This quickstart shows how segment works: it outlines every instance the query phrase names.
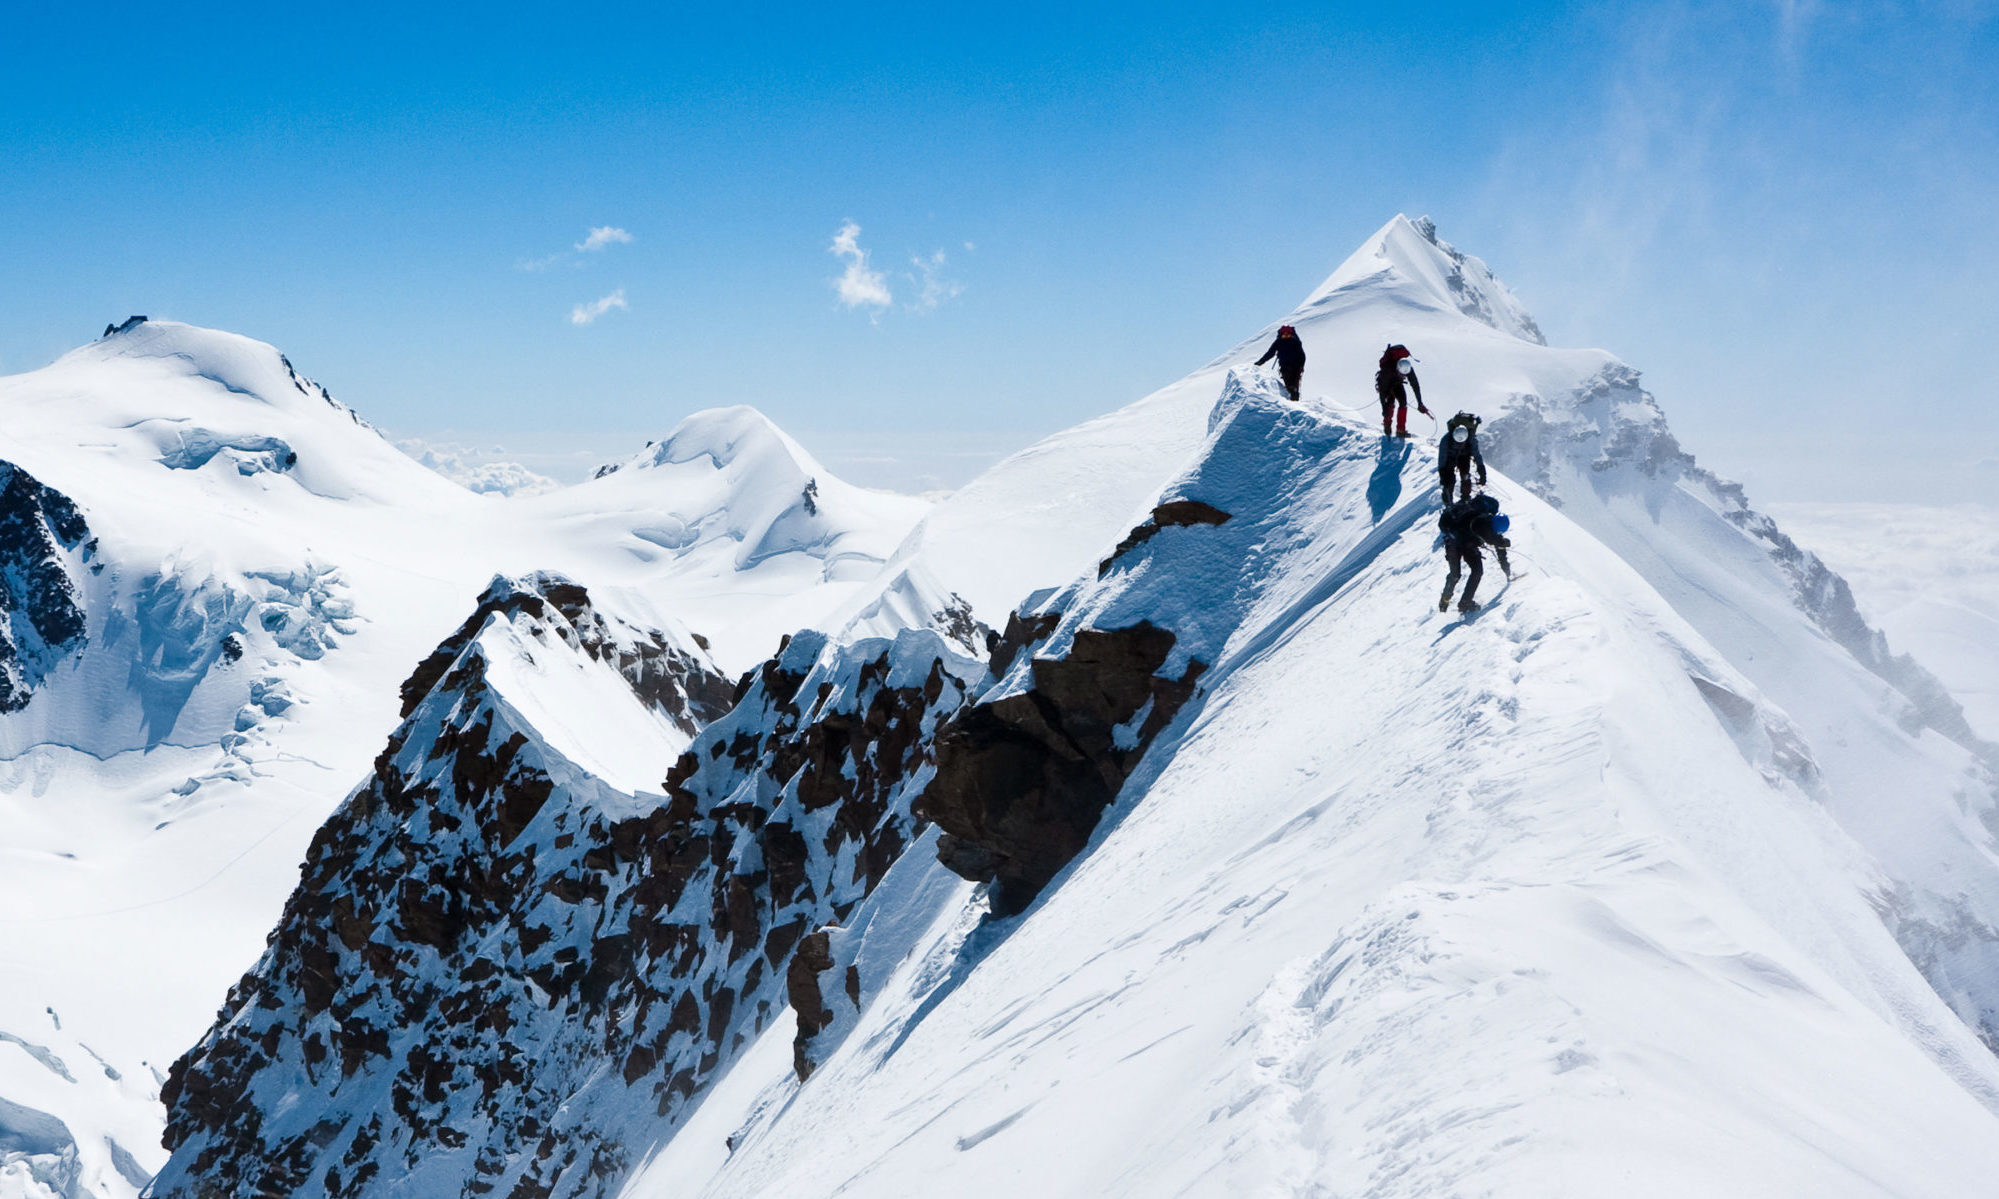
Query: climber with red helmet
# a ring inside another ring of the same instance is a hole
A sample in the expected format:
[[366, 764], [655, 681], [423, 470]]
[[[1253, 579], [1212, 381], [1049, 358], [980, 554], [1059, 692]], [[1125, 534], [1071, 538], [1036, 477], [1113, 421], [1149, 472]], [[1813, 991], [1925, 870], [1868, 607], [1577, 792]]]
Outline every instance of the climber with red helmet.
[[1283, 325], [1270, 346], [1254, 365], [1261, 366], [1276, 357], [1282, 384], [1293, 401], [1300, 399], [1300, 384], [1306, 359], [1304, 348], [1293, 326]]
[[1428, 416], [1428, 410], [1423, 404], [1420, 384], [1413, 367], [1414, 360], [1406, 346], [1391, 343], [1381, 356], [1375, 382], [1382, 409], [1385, 435], [1408, 437], [1407, 422], [1408, 394], [1413, 391], [1419, 411]]

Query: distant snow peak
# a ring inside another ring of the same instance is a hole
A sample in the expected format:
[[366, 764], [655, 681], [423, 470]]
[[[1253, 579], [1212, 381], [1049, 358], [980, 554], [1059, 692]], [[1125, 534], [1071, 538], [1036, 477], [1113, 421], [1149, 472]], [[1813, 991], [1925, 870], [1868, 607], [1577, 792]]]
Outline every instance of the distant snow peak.
[[1296, 317], [1304, 318], [1349, 291], [1375, 285], [1387, 276], [1392, 288], [1408, 300], [1466, 315], [1492, 328], [1537, 345], [1547, 344], [1536, 322], [1507, 287], [1477, 258], [1464, 254], [1438, 235], [1435, 223], [1428, 216], [1412, 220], [1399, 214], [1352, 254], [1308, 299]]

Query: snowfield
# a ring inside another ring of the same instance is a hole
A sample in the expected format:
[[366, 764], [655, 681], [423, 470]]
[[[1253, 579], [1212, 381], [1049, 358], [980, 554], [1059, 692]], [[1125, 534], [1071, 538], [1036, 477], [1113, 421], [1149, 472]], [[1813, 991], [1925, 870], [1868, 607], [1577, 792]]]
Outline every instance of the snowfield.
[[[587, 483], [531, 495], [475, 495], [414, 463], [260, 342], [169, 323], [141, 324], [0, 385], [0, 457], [21, 472], [0, 491], [8, 701], [0, 736], [0, 1197], [160, 1195], [884, 1196], [1473, 1195], [1977, 1196], [1999, 1179], [1999, 759], [1974, 658], [1939, 663], [1879, 580], [1848, 583], [1680, 447], [1637, 372], [1603, 351], [1555, 348], [1485, 265], [1398, 216], [1288, 315], [1167, 389], [1026, 449], [935, 505], [852, 489], [751, 409], [711, 409]], [[1370, 379], [1387, 342], [1408, 343], [1433, 412], [1477, 411], [1492, 493], [1513, 517], [1514, 579], [1489, 561], [1478, 613], [1441, 612], [1434, 437], [1382, 438]], [[1301, 404], [1250, 362], [1283, 322], [1309, 350]]]

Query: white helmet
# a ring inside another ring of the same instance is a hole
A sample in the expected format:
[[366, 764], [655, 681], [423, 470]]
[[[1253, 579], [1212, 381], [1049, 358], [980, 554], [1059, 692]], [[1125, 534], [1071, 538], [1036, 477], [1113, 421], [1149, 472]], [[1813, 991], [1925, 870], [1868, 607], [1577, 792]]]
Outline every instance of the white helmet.
[[1413, 363], [1411, 359], [1407, 358], [1402, 358], [1397, 361], [1397, 369], [1403, 375], [1409, 375], [1413, 374]]
[[1452, 438], [1457, 442], [1462, 443], [1468, 440], [1470, 435], [1470, 431], [1468, 427], [1461, 425], [1454, 428], [1451, 432]]

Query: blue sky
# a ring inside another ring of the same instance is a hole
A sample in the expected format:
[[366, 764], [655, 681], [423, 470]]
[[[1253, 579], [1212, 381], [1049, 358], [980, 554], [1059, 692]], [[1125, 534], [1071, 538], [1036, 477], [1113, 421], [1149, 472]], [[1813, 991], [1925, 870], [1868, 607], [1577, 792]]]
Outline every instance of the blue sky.
[[[37, 367], [131, 311], [233, 329], [268, 341], [392, 433], [506, 449], [549, 471], [602, 459], [709, 403], [755, 403], [858, 482], [955, 484], [995, 455], [1168, 383], [1291, 306], [1390, 215], [1423, 213], [1512, 284], [1555, 343], [1601, 345], [1641, 368], [1689, 448], [1763, 498], [1955, 501], [1999, 496], [1999, 271], [1999, 26], [1994, 4], [1777, 4], [1220, 6], [758, 8], [745, 15], [654, 7], [274, 10], [268, 5], [114, 10], [5, 6], [0, 58], [0, 372]], [[848, 224], [890, 303], [841, 304], [835, 238]]]

